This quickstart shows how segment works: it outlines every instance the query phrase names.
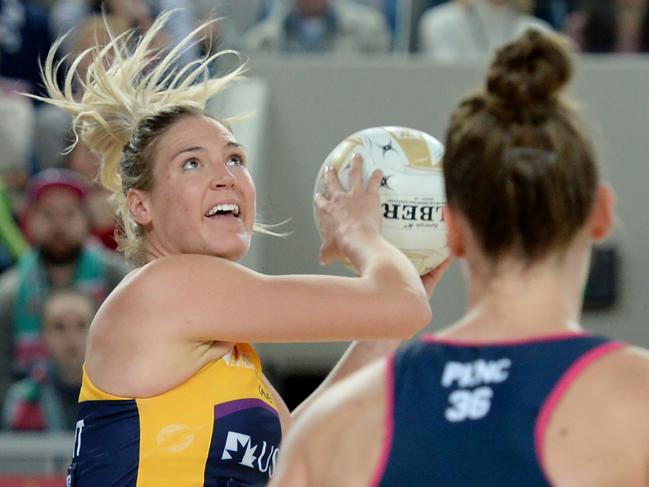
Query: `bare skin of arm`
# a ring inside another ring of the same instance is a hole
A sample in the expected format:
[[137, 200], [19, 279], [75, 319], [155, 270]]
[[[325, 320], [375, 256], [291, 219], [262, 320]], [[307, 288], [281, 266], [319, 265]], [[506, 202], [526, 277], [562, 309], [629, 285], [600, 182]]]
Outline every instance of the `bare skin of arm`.
[[92, 324], [89, 337], [86, 365], [89, 375], [102, 390], [119, 396], [147, 397], [169, 390], [190, 377], [206, 363], [219, 358], [237, 342], [273, 342], [370, 340], [408, 338], [429, 322], [431, 317], [427, 294], [421, 280], [406, 257], [380, 237], [381, 216], [378, 202], [379, 172], [373, 175], [364, 189], [361, 179], [361, 162], [357, 161], [350, 175], [351, 191], [343, 191], [332, 170], [327, 177], [330, 195], [318, 198], [324, 235], [321, 259], [324, 263], [346, 256], [358, 270], [361, 276], [353, 278], [303, 275], [269, 276], [257, 273], [226, 259], [211, 256], [188, 254], [159, 257], [127, 277], [104, 304]]
[[[372, 362], [386, 357], [396, 350], [403, 340], [397, 339], [391, 340], [380, 340], [358, 341], [353, 342], [336, 365], [316, 390], [292, 412], [293, 420], [297, 419], [303, 412], [329, 388]], [[452, 261], [448, 259], [433, 270], [422, 277], [422, 282], [430, 300], [434, 290], [443, 275]]]
[[385, 383], [386, 360], [378, 360], [328, 389], [296, 422], [283, 446], [278, 463], [278, 468], [269, 487], [345, 487], [369, 485], [381, 455], [385, 431], [384, 427], [386, 406]]

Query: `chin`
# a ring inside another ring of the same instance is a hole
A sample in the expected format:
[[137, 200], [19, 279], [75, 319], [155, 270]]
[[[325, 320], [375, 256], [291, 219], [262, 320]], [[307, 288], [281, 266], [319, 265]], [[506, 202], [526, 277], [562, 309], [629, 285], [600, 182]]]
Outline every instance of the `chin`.
[[211, 250], [210, 254], [233, 261], [237, 261], [244, 257], [248, 250], [250, 245], [250, 241], [249, 239], [245, 241], [232, 242], [230, 245], [220, 245], [216, 248], [210, 249]]

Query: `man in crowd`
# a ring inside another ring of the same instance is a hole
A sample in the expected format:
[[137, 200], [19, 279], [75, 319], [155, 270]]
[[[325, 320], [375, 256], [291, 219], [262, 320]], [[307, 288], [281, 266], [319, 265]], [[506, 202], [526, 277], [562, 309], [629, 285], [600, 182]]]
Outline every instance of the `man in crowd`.
[[0, 401], [4, 396], [7, 387], [13, 380], [27, 376], [33, 366], [48, 356], [42, 339], [41, 324], [43, 305], [50, 292], [63, 287], [75, 286], [92, 297], [98, 306], [129, 270], [121, 256], [104, 248], [89, 237], [90, 221], [86, 203], [87, 187], [83, 179], [73, 172], [61, 169], [47, 169], [33, 177], [28, 186], [22, 224], [32, 249], [22, 256], [15, 267], [5, 272], [0, 279], [0, 376]]

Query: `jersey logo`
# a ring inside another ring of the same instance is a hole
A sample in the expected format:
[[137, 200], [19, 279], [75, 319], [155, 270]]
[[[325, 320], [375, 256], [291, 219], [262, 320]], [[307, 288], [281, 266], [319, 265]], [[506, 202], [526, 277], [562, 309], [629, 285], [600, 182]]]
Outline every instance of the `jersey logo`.
[[255, 365], [249, 360], [245, 354], [238, 354], [235, 356], [233, 356], [232, 352], [227, 352], [223, 357], [225, 362], [228, 367], [234, 367], [250, 369], [255, 369]]
[[262, 441], [261, 450], [257, 453], [260, 444], [253, 445], [252, 438], [248, 435], [232, 431], [228, 431], [224, 449], [221, 456], [221, 460], [236, 460], [239, 464], [259, 471], [263, 473], [268, 473], [269, 477], [272, 477], [276, 465], [279, 449], [272, 445], [269, 445], [266, 441]]
[[461, 422], [467, 420], [480, 420], [488, 415], [494, 394], [493, 388], [485, 384], [495, 384], [505, 382], [509, 376], [509, 370], [512, 364], [510, 359], [503, 358], [490, 361], [479, 359], [472, 362], [456, 362], [452, 361], [447, 363], [442, 374], [441, 383], [444, 388], [453, 389], [448, 396], [449, 407], [445, 411], [445, 418], [450, 422]]

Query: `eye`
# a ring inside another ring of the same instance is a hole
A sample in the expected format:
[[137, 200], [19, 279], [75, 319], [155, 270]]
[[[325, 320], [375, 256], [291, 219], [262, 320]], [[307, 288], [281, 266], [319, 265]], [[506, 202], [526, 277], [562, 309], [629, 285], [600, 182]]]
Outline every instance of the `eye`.
[[182, 166], [183, 170], [192, 170], [197, 168], [201, 165], [200, 164], [198, 160], [194, 158], [192, 158], [185, 161]]
[[234, 154], [229, 156], [226, 162], [227, 167], [228, 166], [244, 166], [245, 164], [244, 159], [241, 155], [237, 154]]

